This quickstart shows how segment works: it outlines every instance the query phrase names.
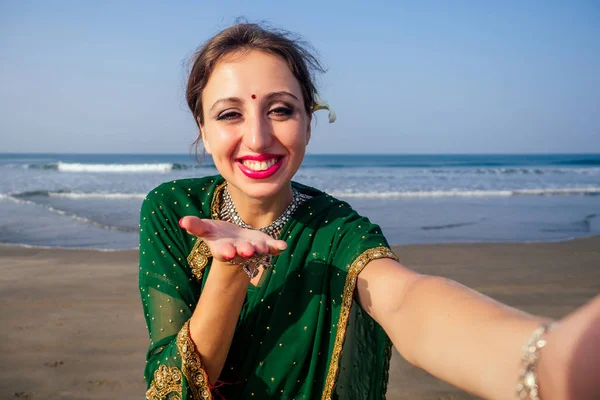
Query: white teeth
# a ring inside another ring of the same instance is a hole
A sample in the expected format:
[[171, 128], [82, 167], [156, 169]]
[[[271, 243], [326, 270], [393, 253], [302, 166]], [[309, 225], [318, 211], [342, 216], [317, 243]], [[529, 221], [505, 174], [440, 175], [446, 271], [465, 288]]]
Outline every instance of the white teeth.
[[264, 171], [268, 169], [274, 165], [277, 161], [277, 159], [271, 159], [267, 161], [259, 161], [245, 160], [243, 161], [243, 165], [250, 169], [254, 171]]

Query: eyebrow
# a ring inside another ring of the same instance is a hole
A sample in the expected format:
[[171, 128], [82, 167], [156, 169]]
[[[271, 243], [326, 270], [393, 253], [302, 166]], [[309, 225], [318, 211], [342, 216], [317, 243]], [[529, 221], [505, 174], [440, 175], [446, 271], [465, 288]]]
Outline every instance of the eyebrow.
[[266, 98], [270, 100], [277, 97], [284, 96], [290, 96], [297, 100], [298, 101], [300, 101], [297, 96], [287, 91], [279, 91], [277, 92], [273, 92], [267, 95]]
[[[300, 101], [297, 96], [296, 96], [290, 92], [286, 91], [280, 91], [269, 93], [266, 97], [267, 100], [271, 100], [278, 97], [284, 96], [288, 96], [292, 97], [298, 101]], [[210, 112], [220, 103], [224, 102], [229, 103], [241, 104], [243, 102], [240, 98], [236, 97], [228, 97], [226, 98], [218, 99], [212, 106], [209, 111]]]
[[242, 102], [242, 100], [240, 98], [236, 97], [228, 97], [226, 98], [218, 99], [212, 106], [209, 111], [210, 112], [220, 103], [226, 102], [228, 103], [232, 103], [241, 104]]

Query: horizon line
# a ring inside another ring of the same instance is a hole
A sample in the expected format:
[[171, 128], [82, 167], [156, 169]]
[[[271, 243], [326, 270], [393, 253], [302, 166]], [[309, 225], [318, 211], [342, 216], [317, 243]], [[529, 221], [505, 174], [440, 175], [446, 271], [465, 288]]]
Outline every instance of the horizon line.
[[[361, 153], [323, 153], [307, 152], [304, 156], [311, 156], [315, 155], [320, 156], [436, 156], [445, 156], [449, 155], [456, 156], [479, 155], [499, 156], [514, 155], [580, 155], [591, 155], [600, 156], [600, 152], [511, 152], [470, 152], [466, 153], [454, 152], [445, 153], [441, 152], [423, 153]], [[195, 153], [160, 153], [150, 152], [146, 153], [138, 152], [135, 153], [123, 152], [36, 152], [0, 152], [0, 155], [134, 155], [147, 156], [151, 155], [164, 156], [195, 156]], [[204, 154], [200, 156], [206, 156], [211, 157], [210, 154]]]

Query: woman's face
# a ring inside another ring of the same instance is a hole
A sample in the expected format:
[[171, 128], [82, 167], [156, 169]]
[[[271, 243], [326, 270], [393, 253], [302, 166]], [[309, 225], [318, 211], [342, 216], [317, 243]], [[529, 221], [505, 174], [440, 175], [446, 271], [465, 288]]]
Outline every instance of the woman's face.
[[310, 136], [310, 118], [305, 109], [300, 85], [285, 62], [279, 58], [260, 51], [252, 51], [244, 54], [235, 54], [217, 63], [202, 94], [204, 121], [201, 130], [205, 150], [212, 156], [217, 169], [232, 186], [250, 198], [263, 198], [275, 196], [289, 189], [289, 183], [301, 164]]

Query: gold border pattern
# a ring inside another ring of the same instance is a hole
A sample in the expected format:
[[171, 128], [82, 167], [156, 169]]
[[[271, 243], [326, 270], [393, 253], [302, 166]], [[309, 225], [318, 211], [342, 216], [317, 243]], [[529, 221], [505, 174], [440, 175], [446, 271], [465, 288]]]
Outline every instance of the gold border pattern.
[[333, 391], [338, 376], [339, 368], [339, 362], [342, 354], [342, 350], [350, 311], [354, 297], [354, 293], [356, 286], [358, 275], [369, 262], [376, 259], [387, 258], [398, 260], [395, 254], [387, 247], [383, 246], [366, 250], [357, 257], [349, 268], [345, 283], [343, 294], [343, 298], [338, 323], [338, 328], [328, 370], [323, 393], [322, 400], [331, 400]]
[[203, 272], [208, 263], [209, 258], [212, 257], [210, 250], [204, 241], [200, 240], [197, 240], [192, 250], [187, 258], [188, 263], [194, 276], [198, 281], [202, 281]]
[[146, 393], [146, 400], [158, 400], [167, 399], [168, 395], [173, 395], [170, 400], [181, 400], [182, 386], [182, 375], [180, 370], [176, 367], [169, 367], [163, 364], [154, 372], [154, 378], [149, 389]]
[[214, 189], [213, 197], [211, 203], [211, 218], [214, 220], [219, 220], [220, 205], [222, 196], [221, 195], [222, 190], [224, 189], [227, 184], [227, 180], [223, 182]]
[[189, 319], [183, 325], [177, 336], [177, 347], [182, 359], [182, 369], [183, 373], [186, 378], [189, 389], [192, 395], [191, 399], [212, 399], [212, 395], [210, 390], [208, 377], [201, 363], [200, 357], [196, 350], [195, 346], [190, 337], [189, 330]]
[[[202, 281], [203, 272], [208, 263], [209, 259], [213, 256], [205, 242], [201, 240], [197, 240], [187, 258], [188, 264], [190, 267], [193, 275], [198, 281]], [[214, 191], [211, 203], [211, 219], [215, 220], [219, 220], [219, 210], [220, 206], [221, 192], [228, 182], [224, 182], [216, 187]]]

